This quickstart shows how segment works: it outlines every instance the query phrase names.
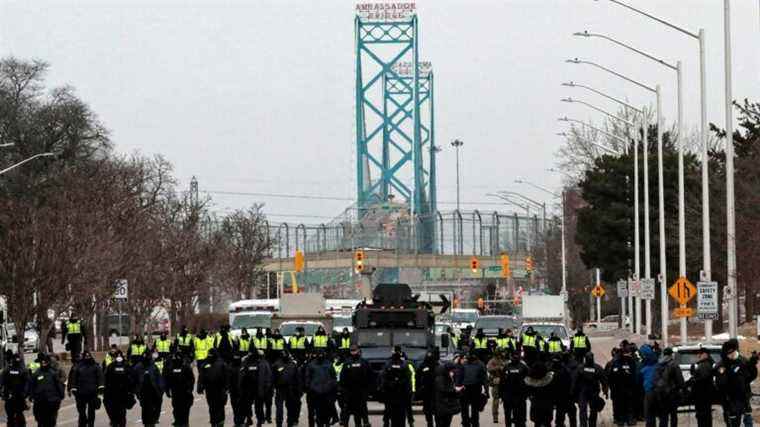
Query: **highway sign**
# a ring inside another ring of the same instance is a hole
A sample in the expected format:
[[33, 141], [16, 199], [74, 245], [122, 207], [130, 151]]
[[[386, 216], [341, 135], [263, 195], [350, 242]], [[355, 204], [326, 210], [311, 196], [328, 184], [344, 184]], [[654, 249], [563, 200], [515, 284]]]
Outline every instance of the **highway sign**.
[[597, 298], [600, 298], [605, 295], [605, 291], [603, 287], [600, 285], [596, 285], [592, 290], [592, 295]]
[[718, 318], [718, 283], [713, 281], [697, 282], [697, 315], [700, 320], [714, 320]]
[[650, 278], [651, 279], [641, 279], [640, 284], [641, 282], [640, 289], [640, 297], [644, 300], [655, 300], [655, 280]]
[[617, 293], [619, 298], [627, 298], [628, 296], [628, 290], [626, 285], [626, 281], [621, 279], [617, 283]]
[[632, 297], [639, 297], [640, 291], [640, 281], [636, 280], [633, 280], [629, 279], [628, 282], [628, 288], [630, 293]]
[[694, 311], [691, 307], [681, 306], [683, 307], [678, 307], [673, 310], [673, 317], [676, 318], [691, 317], [694, 315]]
[[682, 306], [686, 305], [688, 302], [696, 296], [696, 287], [684, 277], [679, 277], [675, 283], [669, 288], [668, 292], [672, 298], [673, 298]]
[[125, 279], [121, 279], [116, 281], [114, 285], [115, 287], [113, 298], [119, 300], [128, 300], [128, 281]]

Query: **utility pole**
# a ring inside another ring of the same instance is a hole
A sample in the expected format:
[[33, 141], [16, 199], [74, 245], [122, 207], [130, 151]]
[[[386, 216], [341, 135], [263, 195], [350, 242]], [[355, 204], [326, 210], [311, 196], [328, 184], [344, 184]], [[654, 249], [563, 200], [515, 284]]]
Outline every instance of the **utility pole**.
[[730, 11], [730, 0], [724, 0], [724, 30], [725, 80], [726, 146], [725, 150], [726, 154], [727, 228], [727, 287], [729, 327], [729, 335], [733, 338], [737, 337], [738, 319], [738, 296], [736, 278], [737, 273], [736, 256], [735, 196], [734, 189], [734, 162], [733, 129], [732, 73]]
[[460, 147], [462, 147], [464, 143], [456, 138], [451, 144], [456, 150], [456, 201], [457, 211], [461, 212], [460, 207], [460, 158], [459, 153]]

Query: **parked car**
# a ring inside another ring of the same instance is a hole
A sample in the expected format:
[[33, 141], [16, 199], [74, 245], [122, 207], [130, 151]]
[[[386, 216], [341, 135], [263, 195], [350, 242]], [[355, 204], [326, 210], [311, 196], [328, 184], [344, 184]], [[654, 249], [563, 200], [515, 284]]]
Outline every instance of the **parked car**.
[[715, 364], [721, 360], [721, 345], [715, 344], [700, 344], [686, 345], [682, 345], [673, 347], [673, 357], [681, 370], [685, 381], [687, 381], [691, 376], [691, 366], [697, 363], [698, 359], [697, 351], [701, 348], [705, 348], [714, 362]]
[[32, 323], [27, 324], [22, 339], [19, 338], [16, 329], [15, 324], [8, 322], [7, 331], [10, 343], [7, 347], [15, 352], [20, 349], [26, 353], [34, 353], [38, 352], [40, 347], [39, 342], [39, 334], [37, 331], [36, 326]]

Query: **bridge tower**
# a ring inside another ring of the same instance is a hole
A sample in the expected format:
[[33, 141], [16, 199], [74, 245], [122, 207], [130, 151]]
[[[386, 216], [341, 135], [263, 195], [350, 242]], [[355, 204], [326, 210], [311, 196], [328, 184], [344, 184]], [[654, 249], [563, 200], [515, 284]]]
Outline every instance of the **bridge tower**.
[[373, 207], [388, 206], [391, 198], [399, 197], [410, 214], [415, 248], [425, 252], [435, 247], [433, 222], [436, 211], [435, 155], [433, 93], [433, 73], [430, 64], [419, 60], [418, 20], [413, 10], [389, 13], [385, 11], [358, 11], [355, 19], [356, 59], [355, 117], [356, 121], [357, 173], [357, 206], [360, 218]]

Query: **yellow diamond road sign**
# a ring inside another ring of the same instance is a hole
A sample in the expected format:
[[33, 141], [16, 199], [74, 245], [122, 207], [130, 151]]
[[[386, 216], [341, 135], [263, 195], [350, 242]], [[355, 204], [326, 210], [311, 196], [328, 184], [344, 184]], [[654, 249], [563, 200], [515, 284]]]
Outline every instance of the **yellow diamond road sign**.
[[605, 291], [604, 289], [601, 285], [597, 285], [593, 288], [592, 293], [592, 295], [597, 298], [599, 298], [605, 295]]

